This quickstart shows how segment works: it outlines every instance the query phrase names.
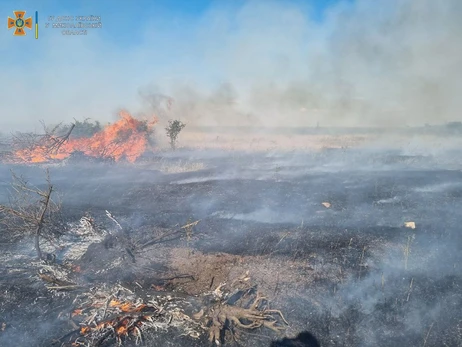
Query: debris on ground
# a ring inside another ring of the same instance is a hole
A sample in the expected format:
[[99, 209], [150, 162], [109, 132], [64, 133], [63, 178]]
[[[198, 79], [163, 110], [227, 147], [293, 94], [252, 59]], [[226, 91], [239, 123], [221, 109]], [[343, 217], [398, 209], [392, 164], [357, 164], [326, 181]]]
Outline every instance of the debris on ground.
[[204, 307], [198, 312], [193, 315], [193, 318], [202, 322], [208, 329], [208, 340], [218, 346], [223, 344], [228, 339], [239, 342], [239, 337], [244, 330], [251, 330], [261, 328], [267, 328], [278, 334], [282, 333], [289, 324], [285, 319], [281, 311], [269, 308], [269, 300], [257, 291], [255, 287], [250, 287], [243, 290], [226, 291], [225, 287], [226, 283], [222, 283], [210, 294], [210, 306]]
[[200, 324], [196, 322], [184, 313], [184, 308], [189, 305], [184, 298], [176, 297], [169, 295], [153, 295], [144, 300], [139, 297], [131, 290], [120, 285], [112, 287], [102, 286], [81, 294], [75, 298], [73, 307], [68, 315], [69, 323], [76, 328], [58, 340], [54, 344], [71, 347], [80, 346], [100, 346], [115, 343], [119, 345], [128, 339], [133, 340], [138, 344], [144, 340], [144, 334], [171, 329], [178, 329], [180, 333], [196, 339], [200, 337], [203, 329]]
[[416, 227], [416, 226], [415, 222], [411, 221], [407, 222], [404, 223], [404, 224], [406, 228], [415, 229]]

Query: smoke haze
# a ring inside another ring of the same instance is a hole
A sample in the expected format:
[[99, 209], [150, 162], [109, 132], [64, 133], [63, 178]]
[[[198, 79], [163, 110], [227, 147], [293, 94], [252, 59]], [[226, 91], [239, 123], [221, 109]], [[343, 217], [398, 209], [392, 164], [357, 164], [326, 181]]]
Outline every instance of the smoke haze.
[[171, 96], [175, 101], [171, 115], [196, 125], [313, 126], [319, 123], [324, 126], [384, 126], [433, 124], [461, 120], [461, 99], [456, 96], [462, 85], [462, 21], [462, 4], [459, 0], [434, 1], [377, 0], [340, 1], [329, 7], [321, 18], [315, 18], [313, 8], [306, 5], [277, 1], [247, 1], [240, 5], [230, 2], [217, 2], [198, 18], [150, 16], [141, 35], [127, 47], [104, 38], [100, 31], [92, 31], [86, 37], [65, 37], [58, 31], [44, 33], [42, 38], [29, 47], [22, 47], [25, 55], [34, 56], [33, 60], [23, 63], [5, 55], [20, 48], [19, 40], [5, 30], [0, 34], [4, 46], [1, 53], [5, 58], [1, 74], [4, 83], [1, 92], [1, 129], [6, 130], [35, 128], [40, 118], [50, 123], [90, 117], [104, 122], [113, 120], [115, 112], [122, 107], [133, 111], [149, 111], [153, 105], [149, 101], [153, 94], [160, 93]]

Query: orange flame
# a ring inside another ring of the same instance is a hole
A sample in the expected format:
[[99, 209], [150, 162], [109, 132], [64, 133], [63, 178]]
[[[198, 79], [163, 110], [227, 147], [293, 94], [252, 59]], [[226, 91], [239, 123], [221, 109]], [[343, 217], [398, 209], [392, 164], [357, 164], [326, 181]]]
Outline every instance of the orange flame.
[[[132, 303], [128, 302], [121, 302], [113, 299], [109, 302], [109, 306], [118, 308], [123, 312], [129, 312], [133, 310], [138, 309]], [[140, 310], [146, 306], [147, 305], [140, 305]]]
[[123, 312], [128, 312], [132, 310], [133, 306], [131, 303], [125, 303], [119, 307]]
[[116, 333], [117, 331], [117, 335], [127, 335], [128, 331], [127, 327], [122, 325], [123, 326], [118, 327]]
[[117, 307], [121, 305], [121, 302], [113, 299], [113, 300], [110, 301], [109, 306], [112, 307]]
[[83, 309], [75, 309], [72, 313], [71, 317], [72, 316], [73, 317], [78, 315], [82, 315], [83, 311]]
[[145, 308], [148, 306], [145, 304], [141, 304], [135, 308], [136, 313], [137, 312], [140, 312]]
[[106, 322], [103, 322], [99, 323], [96, 327], [97, 330], [101, 330], [105, 328], [107, 328], [105, 327], [109, 324]]
[[118, 325], [120, 325], [116, 330], [117, 335], [127, 335], [128, 333], [128, 328], [127, 326], [129, 322], [129, 319], [125, 319]]
[[120, 114], [121, 119], [114, 123], [107, 126], [101, 131], [88, 138], [84, 138], [72, 139], [72, 133], [70, 139], [62, 145], [57, 152], [49, 153], [49, 149], [46, 146], [38, 145], [32, 148], [22, 149], [15, 152], [15, 157], [20, 161], [34, 163], [38, 163], [47, 162], [51, 160], [62, 160], [69, 157], [72, 153], [77, 151], [82, 152], [88, 156], [102, 158], [113, 158], [116, 162], [123, 158], [132, 163], [145, 152], [148, 147], [148, 137], [153, 127], [157, 122], [156, 118], [147, 123], [139, 120], [133, 117], [126, 111], [121, 111]]

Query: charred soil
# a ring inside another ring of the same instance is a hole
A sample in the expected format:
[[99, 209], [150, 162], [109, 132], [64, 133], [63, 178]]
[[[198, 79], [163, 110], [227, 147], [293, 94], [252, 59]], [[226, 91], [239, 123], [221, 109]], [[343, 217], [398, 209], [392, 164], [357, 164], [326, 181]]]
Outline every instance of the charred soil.
[[[1, 234], [0, 297], [0, 346], [110, 346], [118, 343], [169, 346], [205, 346], [220, 342], [230, 346], [269, 346], [272, 340], [309, 330], [324, 346], [462, 346], [461, 206], [462, 171], [453, 169], [453, 161], [440, 159], [438, 171], [432, 165], [432, 159], [416, 155], [412, 162], [390, 161], [394, 153], [378, 154], [339, 150], [318, 154], [225, 154], [179, 151], [162, 159], [162, 165], [201, 161], [202, 170], [167, 172], [160, 170], [159, 158], [147, 157], [135, 164], [77, 163], [60, 164], [50, 167], [55, 186], [62, 194], [63, 212], [71, 230], [54, 245], [42, 245], [53, 256], [47, 261], [33, 261], [33, 245], [29, 239], [11, 240], [5, 232]], [[41, 167], [16, 166], [25, 176], [34, 177]], [[1, 174], [5, 183], [9, 167], [1, 166]], [[405, 222], [415, 222], [415, 228], [405, 226]]]

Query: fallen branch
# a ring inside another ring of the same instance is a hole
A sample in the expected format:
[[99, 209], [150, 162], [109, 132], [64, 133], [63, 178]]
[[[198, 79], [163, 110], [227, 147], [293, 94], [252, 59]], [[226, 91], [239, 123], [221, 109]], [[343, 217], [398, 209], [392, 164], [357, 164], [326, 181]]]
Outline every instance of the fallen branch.
[[140, 249], [144, 249], [145, 247], [150, 246], [154, 244], [159, 243], [170, 241], [177, 239], [181, 237], [176, 237], [166, 240], [164, 240], [165, 238], [176, 235], [180, 233], [183, 233], [186, 228], [187, 232], [189, 230], [195, 226], [201, 221], [199, 220], [196, 221], [191, 223], [189, 223], [183, 226], [178, 229], [168, 233], [166, 233], [143, 244], [140, 247]]
[[68, 285], [66, 286], [48, 286], [47, 289], [62, 290], [71, 290], [81, 288], [85, 288], [85, 287], [77, 285]]
[[167, 240], [163, 240], [166, 238], [170, 236], [176, 235], [180, 233], [184, 233], [183, 232], [180, 228], [180, 230], [175, 230], [175, 231], [164, 234], [145, 243], [140, 246], [140, 249], [144, 249], [144, 248], [152, 245], [158, 243], [169, 241], [176, 239], [178, 238], [174, 238]]
[[106, 216], [114, 222], [120, 229], [121, 230], [123, 230], [122, 226], [119, 223], [112, 215], [108, 210], [104, 211], [106, 212]]

